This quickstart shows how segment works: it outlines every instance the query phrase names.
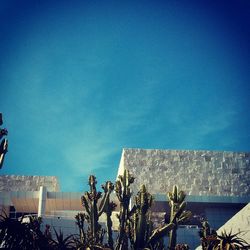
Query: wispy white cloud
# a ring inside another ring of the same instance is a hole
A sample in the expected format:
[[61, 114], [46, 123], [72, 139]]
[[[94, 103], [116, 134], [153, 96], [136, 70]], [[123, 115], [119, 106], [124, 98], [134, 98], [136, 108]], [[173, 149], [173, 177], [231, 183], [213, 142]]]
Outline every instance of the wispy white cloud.
[[201, 136], [206, 136], [210, 134], [218, 132], [224, 130], [228, 128], [234, 123], [236, 114], [237, 114], [236, 111], [232, 110], [221, 110], [221, 112], [215, 111], [215, 113], [211, 113], [209, 117], [205, 117], [199, 122], [198, 123], [196, 128]]
[[[223, 136], [223, 134], [227, 134], [226, 132], [230, 127], [234, 125], [236, 118], [237, 114], [235, 110], [225, 110], [217, 110], [199, 118], [199, 120], [194, 120], [190, 123], [183, 123], [183, 137], [185, 142], [188, 147], [193, 148], [200, 148], [198, 147], [204, 148], [204, 145], [209, 145], [209, 137], [214, 139], [213, 145], [216, 145], [218, 149], [228, 146], [233, 142], [232, 138], [228, 138], [228, 136]], [[220, 135], [218, 138], [218, 133]]]

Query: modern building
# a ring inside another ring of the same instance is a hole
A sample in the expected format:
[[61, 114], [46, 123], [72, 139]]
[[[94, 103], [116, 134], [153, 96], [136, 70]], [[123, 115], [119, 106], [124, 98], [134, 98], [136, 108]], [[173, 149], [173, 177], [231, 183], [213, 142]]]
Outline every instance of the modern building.
[[[165, 150], [125, 149], [123, 150], [118, 170], [118, 175], [123, 173], [124, 169], [128, 169], [135, 178], [135, 182], [131, 187], [134, 194], [136, 194], [141, 184], [145, 184], [150, 193], [154, 195], [154, 204], [152, 208], [153, 219], [156, 225], [163, 223], [165, 215], [169, 213], [169, 208], [166, 193], [172, 190], [173, 185], [178, 185], [179, 188], [187, 193], [187, 209], [192, 211], [194, 216], [190, 222], [179, 227], [177, 239], [179, 243], [188, 243], [192, 249], [199, 245], [199, 240], [198, 233], [201, 219], [207, 219], [212, 227], [217, 230], [239, 211], [250, 202], [250, 153], [207, 151], [173, 150]], [[7, 211], [12, 218], [16, 218], [26, 214], [35, 214], [43, 218], [43, 226], [49, 224], [57, 230], [62, 229], [66, 235], [72, 233], [78, 233], [74, 218], [77, 213], [83, 211], [81, 200], [82, 193], [78, 192], [60, 192], [58, 181], [56, 177], [34, 176], [10, 176], [0, 176], [0, 209]], [[119, 210], [118, 206], [113, 218], [114, 223], [113, 226], [114, 230], [118, 228], [118, 222], [115, 214]], [[112, 199], [118, 204], [114, 195]], [[250, 217], [248, 208], [246, 216]]]
[[[64, 233], [64, 235], [75, 234], [79, 232], [79, 230], [75, 222], [75, 217], [77, 213], [85, 211], [81, 203], [81, 196], [84, 194], [80, 192], [60, 192], [59, 183], [57, 177], [53, 176], [26, 176], [2, 175], [0, 178], [0, 214], [7, 214], [14, 219], [21, 218], [22, 216], [27, 217], [31, 215], [37, 216], [42, 218], [42, 230], [45, 230], [46, 224], [50, 225], [52, 230], [51, 232], [53, 237], [54, 233], [53, 227], [58, 233], [61, 229]], [[118, 221], [116, 215], [116, 211], [112, 216], [114, 229], [118, 227]], [[106, 219], [102, 216], [100, 220], [101, 223]], [[115, 196], [111, 198], [115, 201]]]
[[48, 191], [53, 192], [59, 192], [59, 184], [58, 179], [54, 176], [28, 176], [6, 175], [0, 175], [0, 212], [5, 211], [5, 213], [16, 211], [17, 216], [22, 213], [37, 213], [38, 209], [39, 191], [41, 186], [46, 187]]
[[123, 149], [118, 171], [118, 175], [122, 174], [125, 169], [129, 170], [131, 174], [136, 178], [133, 187], [134, 194], [138, 191], [141, 184], [145, 184], [150, 193], [155, 196], [153, 209], [156, 223], [163, 221], [165, 213], [170, 213], [166, 195], [176, 185], [187, 194], [187, 209], [191, 211], [194, 217], [187, 225], [180, 226], [178, 230], [178, 237], [177, 241], [180, 243], [186, 242], [193, 250], [199, 243], [198, 231], [201, 225], [200, 221], [206, 218], [209, 222], [211, 227], [216, 230], [226, 223], [229, 219], [250, 202], [250, 153], [242, 152], [209, 151], [199, 150], [168, 150], [146, 149]]

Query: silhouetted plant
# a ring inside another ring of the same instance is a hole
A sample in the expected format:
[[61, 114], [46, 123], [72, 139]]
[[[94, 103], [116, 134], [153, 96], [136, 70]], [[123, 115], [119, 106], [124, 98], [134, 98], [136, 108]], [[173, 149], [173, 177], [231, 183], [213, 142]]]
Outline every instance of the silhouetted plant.
[[54, 228], [55, 236], [56, 234], [56, 239], [52, 239], [52, 237], [49, 241], [50, 243], [50, 247], [54, 250], [61, 250], [72, 249], [76, 249], [75, 245], [75, 241], [73, 239], [73, 235], [70, 235], [66, 237], [64, 237], [63, 232], [60, 230], [58, 233]]
[[40, 229], [41, 219], [30, 216], [28, 222], [23, 222], [23, 218], [17, 219], [13, 219], [9, 218], [5, 213], [4, 215], [0, 215], [0, 246], [4, 248], [11, 249], [49, 249], [49, 245], [48, 241]]
[[[6, 128], [1, 129], [0, 127], [0, 141], [1, 139], [0, 144], [0, 169], [2, 168], [5, 156], [6, 152], [7, 154], [8, 146], [8, 140], [6, 138], [2, 139], [2, 138], [8, 134], [8, 132]], [[2, 126], [3, 122], [2, 117], [2, 113], [0, 113], [0, 126]]]
[[20, 222], [21, 221], [11, 219], [5, 215], [1, 215], [0, 218], [0, 243], [1, 247], [9, 249], [16, 249], [20, 248], [25, 249], [31, 249], [33, 245], [33, 236], [26, 225], [25, 224]]

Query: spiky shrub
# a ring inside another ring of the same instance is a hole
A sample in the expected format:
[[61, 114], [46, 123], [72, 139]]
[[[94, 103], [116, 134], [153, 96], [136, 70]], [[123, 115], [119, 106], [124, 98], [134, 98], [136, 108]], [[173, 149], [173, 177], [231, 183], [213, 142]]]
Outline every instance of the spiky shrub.
[[250, 249], [250, 245], [243, 239], [240, 237], [238, 236], [243, 232], [241, 232], [233, 234], [231, 230], [228, 234], [226, 231], [223, 231], [222, 234], [217, 236], [218, 241], [216, 241], [214, 247], [213, 245], [213, 250], [237, 250]]
[[49, 240], [51, 249], [56, 250], [62, 250], [71, 249], [75, 249], [75, 243], [73, 239], [73, 235], [69, 235], [66, 237], [64, 237], [64, 235], [62, 231], [60, 230], [58, 233], [54, 228], [55, 236], [56, 236], [55, 239], [52, 239], [52, 238]]

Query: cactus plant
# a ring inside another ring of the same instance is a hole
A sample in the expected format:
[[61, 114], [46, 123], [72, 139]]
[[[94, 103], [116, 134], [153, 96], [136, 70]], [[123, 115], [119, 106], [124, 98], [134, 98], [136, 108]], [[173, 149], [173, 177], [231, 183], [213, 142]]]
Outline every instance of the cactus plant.
[[[96, 184], [97, 182], [95, 176], [91, 175], [89, 178], [89, 181], [90, 191], [85, 193], [81, 198], [83, 207], [84, 207], [86, 211], [86, 215], [85, 217], [89, 223], [88, 237], [88, 241], [92, 243], [93, 244], [101, 244], [103, 240], [104, 232], [101, 228], [100, 224], [97, 222], [99, 222], [99, 218], [105, 210], [107, 214], [108, 213], [109, 213], [108, 209], [111, 208], [107, 205], [110, 205], [109, 200], [110, 194], [114, 188], [113, 184], [110, 181], [106, 182], [104, 190], [104, 196], [103, 196], [99, 206], [97, 204], [99, 199], [101, 198], [102, 194], [96, 190]], [[109, 225], [110, 227], [110, 223], [109, 221]]]
[[145, 185], [142, 185], [136, 197], [135, 198], [134, 213], [132, 223], [133, 227], [131, 237], [132, 235], [133, 248], [135, 249], [139, 249], [144, 248], [148, 240], [151, 227], [150, 223], [149, 214], [149, 210], [152, 204], [152, 195], [147, 192]]
[[[110, 195], [114, 187], [120, 206], [120, 211], [118, 216], [119, 222], [119, 230], [115, 248], [115, 250], [124, 250], [129, 248], [134, 249], [163, 249], [162, 238], [168, 234], [169, 234], [169, 249], [174, 250], [176, 243], [176, 232], [179, 223], [181, 223], [191, 217], [191, 211], [185, 211], [186, 203], [184, 200], [186, 195], [183, 191], [179, 192], [177, 186], [173, 186], [173, 192], [168, 193], [169, 202], [171, 209], [170, 220], [165, 220], [165, 224], [153, 230], [149, 212], [151, 207], [153, 198], [147, 191], [145, 185], [142, 185], [135, 198], [135, 202], [131, 210], [130, 207], [130, 203], [132, 194], [130, 186], [134, 181], [134, 177], [132, 177], [128, 170], [125, 169], [123, 175], [120, 175], [114, 186], [110, 181], [106, 182], [102, 187], [104, 194], [102, 198], [101, 192], [97, 192], [96, 187], [96, 179], [93, 175], [89, 177], [89, 181], [90, 191], [85, 193], [82, 197], [82, 204], [85, 208], [86, 214], [79, 214], [76, 217], [80, 232], [80, 242], [82, 242], [81, 247], [86, 246], [93, 248], [99, 248], [103, 246], [102, 243], [104, 235], [104, 232], [98, 222], [102, 213], [106, 213], [107, 239], [108, 243], [104, 246], [114, 250], [112, 232], [112, 222], [111, 218], [112, 212], [116, 206], [110, 199]], [[88, 220], [89, 226], [87, 233], [84, 232], [84, 220]], [[100, 198], [102, 200], [98, 202]]]
[[172, 192], [168, 192], [167, 196], [168, 196], [170, 208], [171, 208], [170, 217], [170, 222], [174, 224], [175, 225], [171, 230], [169, 236], [169, 244], [168, 248], [169, 250], [173, 250], [175, 249], [177, 234], [178, 224], [179, 224], [189, 219], [192, 215], [190, 211], [185, 211], [186, 205], [185, 199], [186, 195], [183, 191], [179, 191], [177, 186], [175, 185]]
[[152, 226], [150, 221], [148, 212], [152, 204], [152, 197], [146, 190], [145, 185], [142, 185], [135, 199], [135, 204], [131, 210], [129, 209], [129, 205], [131, 197], [130, 185], [134, 182], [134, 178], [130, 175], [129, 171], [125, 169], [123, 175], [118, 177], [115, 188], [118, 199], [120, 202], [120, 213], [118, 217], [120, 222], [119, 233], [116, 248], [118, 250], [128, 249], [128, 237], [130, 240], [131, 249], [154, 249], [166, 234], [172, 231], [172, 235], [175, 235], [175, 242], [173, 236], [171, 240], [173, 245], [174, 250], [176, 239], [176, 231], [177, 225], [191, 216], [191, 212], [184, 210], [186, 203], [184, 203], [185, 195], [182, 191], [178, 193], [177, 187], [174, 187], [173, 195], [174, 207], [171, 212], [171, 222], [152, 230]]
[[201, 245], [203, 250], [212, 250], [214, 246], [218, 240], [216, 231], [211, 229], [209, 224], [208, 221], [204, 220], [203, 222], [202, 220], [202, 226], [200, 231], [199, 232], [200, 237], [201, 241]]
[[134, 182], [134, 177], [131, 176], [128, 170], [125, 169], [123, 175], [118, 176], [118, 180], [116, 182], [115, 187], [115, 191], [118, 199], [120, 203], [120, 212], [118, 218], [120, 223], [119, 227], [119, 231], [116, 246], [115, 250], [119, 250], [128, 249], [128, 236], [129, 222], [129, 218], [131, 215], [131, 213], [129, 213], [129, 205], [132, 193], [130, 189], [130, 185]]
[[84, 229], [84, 223], [86, 218], [86, 214], [82, 213], [78, 213], [75, 217], [77, 226], [78, 226], [79, 232], [79, 240], [78, 245], [80, 245], [84, 247], [87, 245], [86, 242], [87, 238], [86, 240], [86, 235]]
[[102, 185], [102, 187], [106, 196], [104, 200], [103, 199], [102, 209], [103, 211], [106, 215], [106, 221], [107, 235], [108, 245], [110, 249], [113, 249], [113, 243], [114, 245], [112, 234], [112, 222], [111, 217], [112, 213], [117, 205], [114, 202], [110, 201], [110, 199], [109, 195], [112, 190], [114, 190], [114, 185], [109, 181], [104, 185]]

